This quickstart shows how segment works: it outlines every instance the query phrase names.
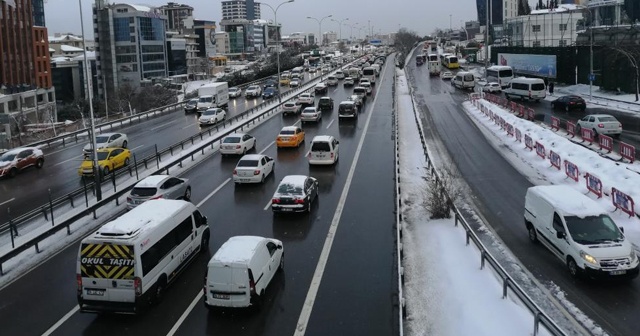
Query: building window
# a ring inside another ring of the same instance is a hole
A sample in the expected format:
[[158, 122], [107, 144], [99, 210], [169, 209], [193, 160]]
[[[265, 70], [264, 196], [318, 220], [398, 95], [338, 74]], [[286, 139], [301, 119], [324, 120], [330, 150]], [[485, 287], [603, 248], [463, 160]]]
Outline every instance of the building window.
[[114, 18], [113, 20], [114, 32], [114, 36], [116, 41], [130, 41], [129, 22], [128, 18]]
[[537, 41], [533, 41], [532, 44], [533, 47], [539, 47], [541, 46], [541, 42], [536, 40]]
[[559, 47], [566, 47], [567, 45], [567, 40], [561, 39], [563, 40], [559, 40]]
[[541, 30], [541, 26], [539, 25], [532, 25], [532, 31], [535, 32], [540, 32]]
[[130, 63], [137, 62], [137, 55], [117, 55], [116, 58], [116, 62], [119, 63]]
[[567, 29], [567, 24], [559, 24], [559, 30], [562, 31], [566, 31]]
[[118, 13], [127, 13], [128, 11], [128, 9], [126, 8], [119, 8], [115, 11]]
[[136, 36], [130, 36], [130, 42], [135, 43], [136, 41]]
[[136, 52], [136, 47], [134, 46], [116, 46], [116, 54], [135, 54]]
[[163, 20], [159, 18], [143, 17], [139, 19], [139, 33], [141, 37], [141, 40], [148, 41], [164, 41], [165, 32], [164, 28], [165, 28]]
[[164, 53], [164, 47], [161, 45], [142, 45], [141, 48], [142, 53]]

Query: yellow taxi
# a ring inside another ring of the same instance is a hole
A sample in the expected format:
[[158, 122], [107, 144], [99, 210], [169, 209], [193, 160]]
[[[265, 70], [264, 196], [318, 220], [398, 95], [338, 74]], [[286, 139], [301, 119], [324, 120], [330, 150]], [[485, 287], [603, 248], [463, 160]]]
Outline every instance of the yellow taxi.
[[280, 83], [280, 85], [287, 86], [290, 84], [291, 80], [290, 78], [286, 77], [281, 77], [279, 81]]
[[299, 147], [301, 143], [305, 141], [305, 133], [300, 127], [294, 126], [287, 126], [282, 128], [278, 135], [276, 139], [276, 144], [277, 148], [288, 147]]
[[[102, 172], [103, 176], [105, 176], [119, 168], [127, 166], [130, 162], [131, 154], [130, 150], [123, 148], [106, 148], [97, 150], [98, 158], [98, 164]], [[84, 159], [78, 171], [79, 176], [93, 176], [92, 163], [93, 158], [92, 153], [89, 153]]]

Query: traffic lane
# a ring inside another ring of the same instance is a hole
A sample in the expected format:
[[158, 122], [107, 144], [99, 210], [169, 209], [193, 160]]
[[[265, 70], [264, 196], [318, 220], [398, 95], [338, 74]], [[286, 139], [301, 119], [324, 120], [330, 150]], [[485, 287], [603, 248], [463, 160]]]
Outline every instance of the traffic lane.
[[[462, 109], [462, 96], [453, 95], [451, 101], [435, 96], [425, 96], [418, 105], [428, 107], [429, 113], [423, 113], [424, 123], [434, 125], [435, 131], [432, 135], [440, 138], [474, 195], [472, 198], [479, 211], [507, 246], [522, 263], [541, 283], [554, 283], [562, 289], [569, 300], [612, 335], [631, 335], [640, 327], [640, 323], [631, 316], [639, 309], [639, 286], [637, 280], [626, 285], [576, 281], [572, 279], [561, 262], [545, 248], [530, 243], [523, 223], [524, 199], [527, 190], [532, 184], [492, 147]], [[417, 87], [420, 92], [427, 92], [422, 88], [428, 85], [438, 85], [438, 82], [418, 82]]]
[[394, 181], [394, 161], [393, 143], [391, 139], [393, 102], [391, 95], [394, 68], [390, 67], [383, 82], [376, 85], [381, 85], [362, 149], [332, 248], [305, 335], [393, 335], [398, 333], [397, 308], [397, 270], [394, 266], [395, 246]]

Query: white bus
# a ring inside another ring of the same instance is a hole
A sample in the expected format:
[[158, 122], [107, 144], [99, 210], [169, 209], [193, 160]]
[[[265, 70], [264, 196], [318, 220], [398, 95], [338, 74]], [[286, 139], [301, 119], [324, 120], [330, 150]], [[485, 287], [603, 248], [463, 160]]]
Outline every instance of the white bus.
[[487, 83], [495, 82], [499, 84], [503, 89], [509, 87], [509, 84], [514, 77], [513, 71], [512, 67], [508, 66], [492, 66], [488, 68], [487, 67], [486, 76]]
[[370, 66], [368, 67], [363, 68], [363, 78], [368, 79], [371, 84], [371, 85], [375, 85], [376, 81], [376, 69]]
[[151, 304], [160, 302], [167, 287], [198, 253], [208, 249], [210, 234], [207, 220], [192, 203], [181, 200], [166, 200], [161, 199], [145, 202], [116, 219], [105, 224], [92, 234], [82, 240], [79, 249], [77, 264], [77, 299], [81, 312], [90, 312], [97, 313], [106, 312], [136, 314], [141, 312]]

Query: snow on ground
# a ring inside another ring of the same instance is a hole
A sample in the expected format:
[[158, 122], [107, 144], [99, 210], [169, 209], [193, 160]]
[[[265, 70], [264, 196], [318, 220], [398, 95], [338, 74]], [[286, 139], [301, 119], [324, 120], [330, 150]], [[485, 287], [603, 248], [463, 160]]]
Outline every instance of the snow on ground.
[[[429, 215], [424, 205], [428, 187], [426, 166], [415, 120], [413, 116], [413, 107], [404, 72], [398, 71], [397, 87], [400, 152], [400, 172], [404, 221], [403, 225], [404, 237], [405, 297], [407, 301], [407, 320], [405, 326], [408, 335], [476, 335], [507, 336], [532, 334], [533, 316], [518, 299], [502, 299], [501, 285], [490, 267], [480, 268], [480, 254], [475, 245], [466, 246], [464, 229], [454, 226], [454, 219], [440, 220], [429, 220]], [[539, 335], [550, 335], [542, 327]]]

